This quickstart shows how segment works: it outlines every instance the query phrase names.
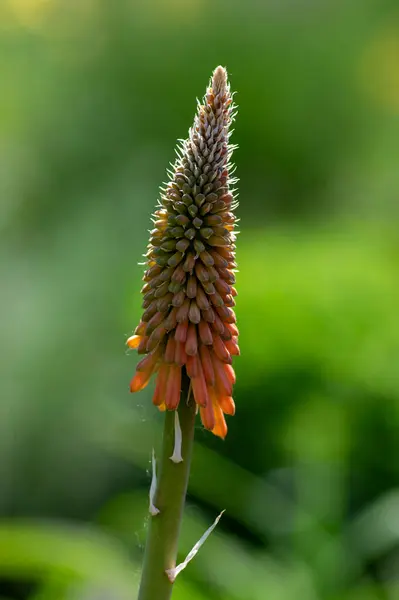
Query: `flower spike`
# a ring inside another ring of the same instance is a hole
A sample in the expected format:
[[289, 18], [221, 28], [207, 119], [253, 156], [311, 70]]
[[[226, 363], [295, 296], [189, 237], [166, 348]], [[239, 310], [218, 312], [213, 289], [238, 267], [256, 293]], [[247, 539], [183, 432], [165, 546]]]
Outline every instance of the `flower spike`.
[[238, 181], [230, 176], [234, 168], [230, 161], [234, 146], [229, 143], [230, 127], [235, 115], [226, 70], [219, 65], [214, 72], [202, 103], [198, 104], [197, 112], [188, 139], [183, 141], [177, 151], [177, 159], [170, 173], [170, 180], [162, 191], [160, 202], [153, 216], [154, 223], [147, 251], [147, 269], [143, 278], [143, 315], [134, 335], [127, 340], [128, 346], [145, 355], [138, 365], [131, 383], [131, 392], [139, 391], [147, 385], [153, 373], [158, 373], [153, 401], [161, 410], [176, 410], [179, 404], [183, 369], [190, 379], [195, 401], [199, 407], [203, 425], [217, 435], [224, 438], [227, 432], [224, 414], [234, 415], [235, 408], [232, 393], [235, 377], [231, 358], [239, 354], [238, 335], [234, 310], [236, 290], [233, 286], [235, 282], [235, 221], [234, 210], [237, 204], [232, 187]]

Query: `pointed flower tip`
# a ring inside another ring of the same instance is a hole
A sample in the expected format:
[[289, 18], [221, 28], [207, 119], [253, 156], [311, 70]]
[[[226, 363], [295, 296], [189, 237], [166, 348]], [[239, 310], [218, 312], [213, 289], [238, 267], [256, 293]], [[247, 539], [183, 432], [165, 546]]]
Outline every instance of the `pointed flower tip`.
[[212, 78], [212, 88], [215, 95], [216, 95], [224, 91], [227, 85], [227, 72], [225, 68], [219, 65], [214, 71]]

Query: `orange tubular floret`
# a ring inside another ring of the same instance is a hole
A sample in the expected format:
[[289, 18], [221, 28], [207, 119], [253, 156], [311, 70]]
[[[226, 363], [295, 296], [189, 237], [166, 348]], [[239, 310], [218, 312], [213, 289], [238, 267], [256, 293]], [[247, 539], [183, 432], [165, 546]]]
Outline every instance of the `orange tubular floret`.
[[171, 365], [169, 368], [169, 373], [166, 386], [165, 397], [165, 403], [168, 410], [175, 410], [178, 406], [180, 398], [181, 386], [181, 368], [177, 365]]
[[174, 361], [177, 365], [182, 366], [186, 364], [188, 358], [185, 350], [185, 346], [184, 343], [180, 342], [176, 342], [175, 353], [175, 359]]
[[164, 325], [159, 325], [151, 334], [148, 340], [146, 348], [147, 352], [149, 352], [156, 348], [157, 345], [161, 342], [163, 338], [166, 334], [166, 329], [162, 326]]
[[143, 336], [141, 339], [141, 340], [137, 349], [138, 354], [145, 354], [146, 352], [146, 347], [149, 339], [148, 336]]
[[175, 357], [176, 343], [173, 337], [169, 336], [164, 354], [164, 360], [166, 363], [173, 364], [175, 361]]
[[159, 369], [156, 381], [156, 385], [153, 397], [153, 404], [157, 406], [162, 410], [162, 406], [166, 404], [164, 400], [167, 381], [168, 379], [170, 366], [164, 363], [162, 363]]
[[224, 413], [233, 416], [235, 413], [235, 404], [233, 398], [230, 396], [219, 396], [218, 399], [218, 403]]
[[207, 322], [205, 321], [201, 321], [198, 326], [198, 330], [200, 339], [203, 344], [208, 345], [212, 345], [213, 341], [212, 333], [210, 328]]
[[213, 406], [213, 404], [210, 400], [205, 407], [200, 407], [200, 414], [202, 422], [205, 428], [211, 431], [214, 429], [215, 425], [215, 416]]
[[139, 335], [134, 335], [130, 337], [127, 340], [126, 344], [127, 344], [129, 348], [134, 349], [136, 349], [139, 345], [141, 341], [142, 337]]
[[197, 338], [196, 329], [195, 325], [190, 323], [188, 330], [185, 348], [187, 355], [193, 356], [197, 354], [198, 345]]
[[145, 371], [143, 372], [136, 372], [130, 383], [130, 390], [132, 393], [140, 391], [146, 387], [148, 385], [152, 372]]
[[231, 356], [239, 356], [240, 354], [240, 350], [238, 345], [234, 338], [232, 339], [224, 342], [227, 350], [228, 350]]
[[236, 376], [233, 368], [232, 365], [228, 364], [225, 364], [224, 366], [224, 370], [229, 381], [234, 385], [236, 382]]
[[186, 370], [189, 377], [192, 378], [198, 376], [199, 370], [199, 364], [198, 355], [194, 355], [196, 356], [189, 356], [187, 357], [186, 366]]
[[221, 395], [231, 396], [233, 387], [232, 383], [226, 373], [225, 368], [225, 364], [219, 360], [216, 356], [213, 356], [213, 363], [215, 374], [216, 386], [217, 392]]
[[212, 324], [212, 328], [215, 332], [215, 333], [220, 335], [223, 334], [224, 330], [225, 330], [225, 326], [219, 316], [215, 312], [215, 319], [213, 323]]
[[141, 390], [145, 388], [149, 381], [152, 374], [156, 368], [157, 364], [160, 354], [160, 349], [158, 349], [152, 353], [145, 356], [138, 364], [136, 368], [136, 374], [132, 379], [130, 385], [130, 389], [133, 393]]
[[136, 371], [141, 372], [147, 372], [151, 375], [161, 354], [161, 348], [159, 347], [151, 353], [147, 354], [144, 358], [140, 360], [136, 367]]
[[214, 335], [213, 342], [213, 349], [215, 353], [219, 358], [222, 361], [226, 363], [231, 363], [231, 357], [224, 343], [221, 338], [217, 335]]
[[187, 338], [188, 323], [187, 321], [183, 323], [179, 323], [176, 329], [175, 336], [175, 341], [185, 343]]
[[191, 378], [191, 382], [195, 401], [199, 405], [204, 407], [211, 402], [210, 401], [208, 391], [202, 367], [200, 359], [197, 354], [196, 358], [197, 364], [197, 375]]
[[217, 402], [213, 402], [213, 407], [215, 419], [215, 425], [212, 431], [213, 434], [218, 436], [224, 439], [227, 434], [227, 427], [223, 413], [221, 408]]
[[225, 327], [231, 332], [233, 336], [238, 336], [239, 332], [238, 333], [238, 329], [235, 323], [225, 323]]
[[207, 346], [201, 345], [200, 348], [200, 354], [202, 367], [205, 378], [208, 385], [214, 386], [215, 382], [215, 375], [211, 355], [209, 350]]
[[147, 324], [146, 322], [140, 321], [134, 332], [134, 334], [142, 336], [145, 332]]

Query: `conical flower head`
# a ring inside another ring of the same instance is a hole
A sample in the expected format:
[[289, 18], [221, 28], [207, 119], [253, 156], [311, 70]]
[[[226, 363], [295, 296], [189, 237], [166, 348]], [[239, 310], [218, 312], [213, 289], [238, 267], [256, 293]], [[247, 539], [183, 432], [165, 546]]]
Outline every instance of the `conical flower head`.
[[220, 437], [225, 437], [227, 430], [224, 414], [234, 415], [235, 407], [232, 394], [235, 375], [232, 366], [232, 357], [239, 354], [238, 335], [234, 310], [236, 291], [234, 287], [235, 256], [234, 211], [236, 204], [231, 187], [236, 181], [230, 177], [232, 166], [230, 159], [234, 147], [229, 144], [229, 128], [234, 117], [234, 110], [226, 70], [219, 66], [214, 72], [202, 104], [198, 105], [197, 113], [188, 137], [177, 150], [178, 156], [168, 183], [161, 196], [160, 204], [154, 215], [154, 223], [146, 256], [148, 267], [144, 275], [142, 319], [127, 344], [145, 355], [138, 365], [130, 386], [132, 392], [140, 391], [147, 385], [153, 373], [157, 373], [153, 402], [162, 410], [175, 410], [179, 404], [183, 368], [191, 381], [191, 388], [205, 427]]

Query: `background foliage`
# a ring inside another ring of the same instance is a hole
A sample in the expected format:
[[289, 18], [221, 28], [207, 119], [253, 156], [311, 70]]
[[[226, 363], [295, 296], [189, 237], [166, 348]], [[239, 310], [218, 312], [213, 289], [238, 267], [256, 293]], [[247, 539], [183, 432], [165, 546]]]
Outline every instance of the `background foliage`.
[[396, 0], [216, 1], [3, 0], [0, 6], [0, 241], [1, 249], [0, 588], [3, 600], [124, 600], [135, 596], [146, 529], [150, 451], [159, 444], [161, 418], [150, 403], [151, 389], [133, 397], [127, 392], [137, 356], [125, 353], [124, 342], [139, 317], [141, 267], [137, 265], [146, 244], [149, 219], [177, 137], [184, 138], [213, 67], [227, 65], [240, 109], [234, 138], [240, 183], [239, 294], [237, 305], [242, 355], [235, 363], [238, 377], [235, 396], [238, 409], [225, 443], [205, 433], [198, 422], [193, 472], [181, 547], [182, 557], [223, 507], [227, 510], [217, 530], [177, 582], [175, 598], [242, 600], [395, 600], [399, 598], [399, 376], [398, 245], [399, 15]]

